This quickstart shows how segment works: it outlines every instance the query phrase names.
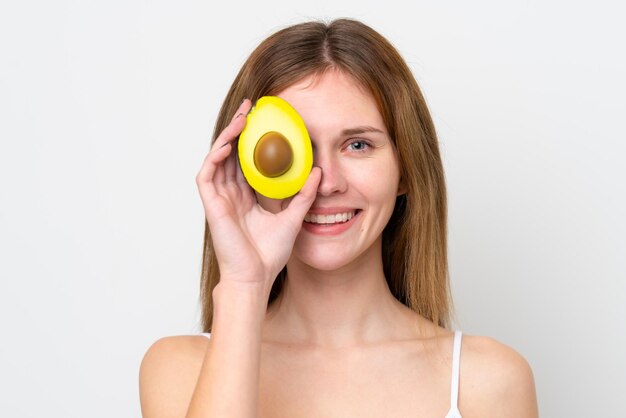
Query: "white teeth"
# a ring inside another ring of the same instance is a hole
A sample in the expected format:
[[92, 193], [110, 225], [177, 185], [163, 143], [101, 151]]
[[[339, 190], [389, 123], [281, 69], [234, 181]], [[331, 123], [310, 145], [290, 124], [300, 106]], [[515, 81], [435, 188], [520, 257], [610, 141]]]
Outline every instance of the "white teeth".
[[352, 218], [356, 212], [352, 211], [350, 212], [341, 213], [326, 215], [318, 214], [314, 214], [306, 213], [304, 220], [306, 222], [320, 224], [330, 224], [346, 222]]

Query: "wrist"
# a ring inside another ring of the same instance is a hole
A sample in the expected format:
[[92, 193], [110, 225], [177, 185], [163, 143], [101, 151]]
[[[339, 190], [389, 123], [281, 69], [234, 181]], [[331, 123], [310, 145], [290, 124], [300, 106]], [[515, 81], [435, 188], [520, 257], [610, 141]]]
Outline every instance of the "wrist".
[[239, 318], [249, 318], [261, 320], [264, 318], [271, 288], [260, 282], [246, 282], [226, 280], [220, 280], [213, 290], [212, 295], [213, 299], [215, 320], [219, 317], [226, 317], [230, 320], [236, 320]]

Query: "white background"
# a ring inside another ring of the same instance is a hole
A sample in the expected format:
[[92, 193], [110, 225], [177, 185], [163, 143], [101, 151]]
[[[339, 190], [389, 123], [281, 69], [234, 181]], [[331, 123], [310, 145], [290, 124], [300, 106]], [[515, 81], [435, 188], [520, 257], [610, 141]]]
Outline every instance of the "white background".
[[251, 4], [201, 1], [4, 1], [0, 7], [0, 408], [1, 417], [139, 417], [137, 378], [141, 358], [150, 344], [161, 336], [196, 333], [199, 329], [198, 291], [204, 214], [193, 181], [207, 148], [217, 110], [241, 63], [259, 41], [280, 27], [312, 18], [351, 17], [361, 19], [391, 39], [410, 64], [425, 93], [439, 132], [449, 188], [450, 268], [460, 327], [468, 333], [492, 336], [522, 352], [534, 368], [542, 417], [585, 417], [626, 416], [622, 399], [626, 384], [626, 262], [624, 240], [626, 229], [624, 100], [626, 96], [623, 9], [619, 2], [526, 1], [414, 2], [316, 1], [304, 4], [291, 1], [259, 1]]

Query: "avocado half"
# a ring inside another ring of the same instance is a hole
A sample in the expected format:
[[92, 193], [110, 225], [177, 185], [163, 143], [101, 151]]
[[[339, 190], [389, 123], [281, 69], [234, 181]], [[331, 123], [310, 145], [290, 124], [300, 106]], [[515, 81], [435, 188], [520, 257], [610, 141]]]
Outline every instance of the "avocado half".
[[309, 135], [303, 120], [293, 107], [283, 99], [273, 96], [262, 96], [256, 103], [247, 116], [246, 126], [240, 135], [238, 143], [238, 153], [241, 169], [249, 185], [259, 193], [267, 197], [275, 199], [282, 199], [295, 195], [303, 186], [312, 168], [313, 160], [312, 146]]

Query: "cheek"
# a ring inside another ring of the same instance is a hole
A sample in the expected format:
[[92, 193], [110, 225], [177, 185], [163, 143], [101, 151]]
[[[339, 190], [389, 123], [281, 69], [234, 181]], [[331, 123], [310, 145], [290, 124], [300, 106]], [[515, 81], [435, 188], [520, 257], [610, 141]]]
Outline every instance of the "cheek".
[[370, 170], [371, 175], [360, 178], [360, 187], [364, 190], [369, 190], [369, 193], [372, 199], [379, 203], [394, 202], [400, 190], [400, 179], [399, 168], [392, 162], [388, 162], [380, 165]]

